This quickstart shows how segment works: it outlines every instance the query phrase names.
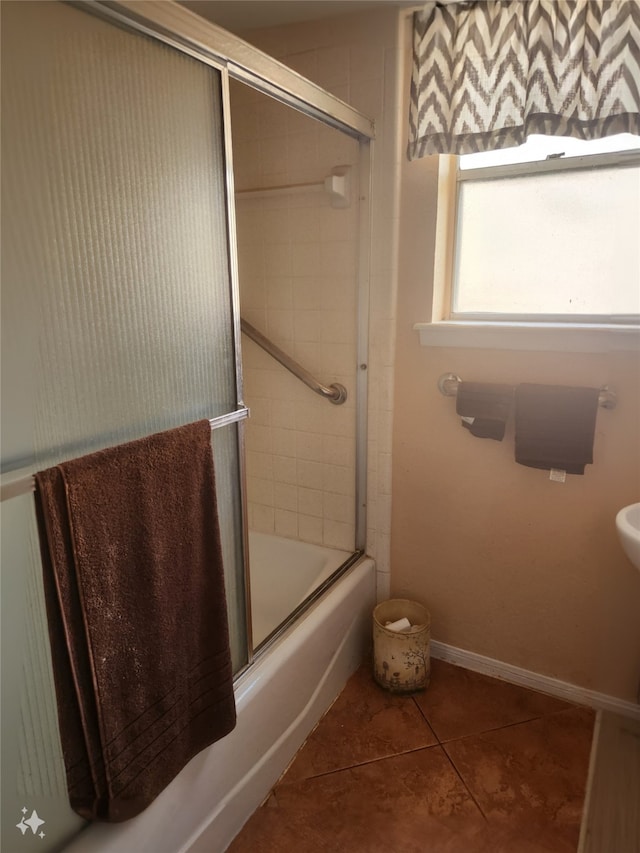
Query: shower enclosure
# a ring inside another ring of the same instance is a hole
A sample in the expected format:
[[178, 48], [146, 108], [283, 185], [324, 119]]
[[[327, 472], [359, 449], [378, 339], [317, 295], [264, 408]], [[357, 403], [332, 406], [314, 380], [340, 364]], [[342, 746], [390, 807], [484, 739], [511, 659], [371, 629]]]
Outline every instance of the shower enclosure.
[[[211, 420], [234, 668], [237, 675], [252, 665], [255, 647], [274, 638], [291, 617], [289, 611], [252, 640], [249, 530], [330, 548], [343, 556], [328, 574], [346, 568], [364, 548], [368, 191], [370, 122], [337, 100], [225, 33], [171, 4], [33, 2], [3, 4], [2, 256], [2, 655], [3, 831], [10, 849], [24, 802], [47, 813], [47, 841], [25, 834], [20, 850], [52, 849], [80, 823], [67, 805], [47, 640], [32, 490], [32, 473], [73, 457], [202, 418]], [[317, 396], [246, 338], [241, 342], [241, 303], [245, 319], [327, 384], [344, 384], [349, 395], [341, 407]], [[244, 198], [236, 189], [263, 191], [271, 185], [322, 182], [337, 166], [351, 181], [351, 206], [332, 209], [330, 192]], [[274, 169], [251, 173], [249, 117], [235, 118], [253, 98], [272, 126], [260, 160]], [[323, 577], [292, 604], [295, 617], [331, 579]], [[287, 165], [277, 164], [276, 151], [283, 143], [281, 119], [286, 126]]]

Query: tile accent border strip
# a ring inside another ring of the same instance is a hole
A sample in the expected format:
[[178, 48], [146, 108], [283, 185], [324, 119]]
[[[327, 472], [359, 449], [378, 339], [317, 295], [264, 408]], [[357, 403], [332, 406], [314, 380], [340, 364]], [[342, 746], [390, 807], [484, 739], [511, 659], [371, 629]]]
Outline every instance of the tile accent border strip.
[[640, 720], [640, 705], [620, 699], [512, 665], [492, 658], [436, 641], [431, 641], [431, 655], [435, 658], [490, 676], [502, 679], [518, 685], [543, 692], [564, 700]]

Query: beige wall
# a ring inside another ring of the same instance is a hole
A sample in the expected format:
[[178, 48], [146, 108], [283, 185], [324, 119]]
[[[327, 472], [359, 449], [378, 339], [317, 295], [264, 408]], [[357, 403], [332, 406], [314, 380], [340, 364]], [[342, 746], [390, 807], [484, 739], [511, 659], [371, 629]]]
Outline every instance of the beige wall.
[[[640, 358], [637, 352], [590, 354], [421, 347], [413, 323], [430, 320], [438, 158], [403, 164], [397, 342], [395, 373], [391, 582], [392, 595], [416, 598], [432, 611], [434, 639], [629, 701], [635, 701], [640, 673], [640, 574], [631, 566], [618, 545], [613, 518], [620, 507], [640, 499]], [[598, 412], [593, 465], [587, 466], [584, 476], [568, 476], [565, 485], [549, 481], [548, 473], [515, 464], [512, 426], [502, 442], [477, 439], [460, 426], [453, 399], [440, 395], [436, 379], [449, 370], [468, 380], [514, 383], [527, 382], [614, 387], [619, 397], [616, 410]]]

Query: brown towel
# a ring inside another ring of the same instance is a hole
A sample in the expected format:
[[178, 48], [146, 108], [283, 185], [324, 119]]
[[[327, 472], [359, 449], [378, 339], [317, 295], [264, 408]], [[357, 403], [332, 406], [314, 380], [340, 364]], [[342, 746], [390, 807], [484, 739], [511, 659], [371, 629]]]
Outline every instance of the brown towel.
[[142, 811], [197, 752], [229, 732], [235, 726], [235, 709], [209, 421], [202, 421], [65, 463], [36, 475], [36, 494], [47, 607], [61, 735], [71, 805], [83, 818], [113, 821], [127, 820]]
[[468, 382], [461, 382], [458, 387], [456, 398], [456, 412], [463, 418], [462, 426], [470, 431], [475, 437], [490, 438], [499, 441], [503, 439], [507, 420], [509, 416], [513, 399], [513, 386], [504, 384]]
[[516, 462], [530, 467], [546, 469], [558, 469], [574, 474], [584, 474], [584, 466], [593, 462], [593, 445], [599, 393], [599, 389], [584, 387], [572, 387], [523, 384], [516, 389], [516, 419], [515, 452]]

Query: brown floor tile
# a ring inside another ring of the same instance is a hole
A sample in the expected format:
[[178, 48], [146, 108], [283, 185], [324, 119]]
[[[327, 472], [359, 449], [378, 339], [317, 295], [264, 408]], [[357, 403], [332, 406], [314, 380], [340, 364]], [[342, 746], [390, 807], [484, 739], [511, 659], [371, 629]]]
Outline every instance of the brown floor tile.
[[[588, 769], [594, 718], [594, 712], [581, 708], [572, 709], [503, 729], [448, 742], [444, 748], [490, 823], [502, 828], [500, 833], [511, 832], [524, 840], [547, 844], [553, 852], [575, 851], [578, 840]], [[514, 841], [513, 851], [521, 850]]]
[[293, 850], [303, 853], [354, 851], [362, 853], [472, 853], [475, 849], [484, 851], [486, 824], [440, 746], [435, 746], [292, 784], [278, 786], [269, 801], [256, 812], [229, 848], [230, 853], [282, 853]]
[[[379, 688], [372, 679], [370, 662], [359, 669], [307, 741], [265, 805], [256, 811], [229, 849], [233, 853], [281, 853], [294, 849], [300, 853], [497, 853], [575, 853], [587, 776], [594, 713], [532, 691], [434, 661], [430, 689], [412, 697], [395, 696]], [[440, 747], [416, 704], [433, 723], [444, 745]]]
[[569, 704], [553, 697], [455, 666], [439, 660], [431, 660], [431, 682], [426, 691], [415, 696], [416, 702], [425, 715], [438, 738], [442, 742], [526, 721], [573, 707]]
[[[576, 853], [576, 844], [572, 841], [561, 839], [546, 827], [535, 827], [531, 825], [523, 825], [519, 827], [501, 827], [491, 824], [486, 827], [484, 832], [475, 837], [472, 842], [473, 846], [468, 849], [465, 853]], [[426, 848], [424, 853], [439, 853]]]
[[370, 665], [363, 665], [349, 680], [342, 693], [300, 750], [280, 784], [286, 784], [374, 760], [436, 744], [437, 740], [410, 697], [394, 695], [385, 691], [374, 682]]

